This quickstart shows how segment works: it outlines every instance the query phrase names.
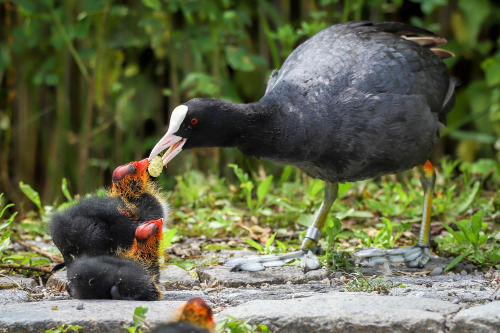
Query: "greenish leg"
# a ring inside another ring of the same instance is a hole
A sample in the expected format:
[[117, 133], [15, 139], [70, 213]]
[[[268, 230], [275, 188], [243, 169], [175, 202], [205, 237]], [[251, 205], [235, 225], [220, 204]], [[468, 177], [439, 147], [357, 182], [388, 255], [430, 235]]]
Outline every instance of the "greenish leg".
[[324, 225], [329, 212], [333, 203], [336, 199], [338, 194], [338, 183], [325, 182], [325, 190], [324, 199], [319, 209], [316, 214], [313, 224], [308, 228], [300, 249], [305, 251], [310, 250], [315, 253], [317, 249], [317, 244], [321, 236], [321, 231]]
[[429, 246], [430, 240], [430, 231], [431, 209], [432, 199], [436, 176], [434, 169], [429, 161], [422, 167], [423, 173], [421, 179], [422, 184], [424, 191], [424, 197], [422, 218], [421, 227], [420, 233], [418, 241], [418, 245], [423, 246]]
[[316, 255], [318, 248], [317, 244], [321, 236], [321, 231], [324, 225], [330, 209], [338, 194], [338, 183], [333, 183], [325, 182], [325, 192], [324, 199], [315, 217], [313, 224], [308, 228], [303, 242], [299, 250], [293, 252], [282, 254], [273, 254], [261, 256], [257, 256], [242, 258], [232, 258], [225, 262], [226, 266], [232, 267], [231, 271], [259, 271], [269, 267], [283, 266], [288, 262], [294, 259], [301, 259], [301, 266], [304, 272], [317, 269], [322, 265]]
[[321, 267], [321, 263], [317, 257], [318, 252], [318, 242], [321, 237], [321, 231], [324, 225], [331, 207], [338, 194], [338, 183], [333, 183], [325, 182], [325, 192], [323, 201], [315, 217], [313, 224], [308, 228], [300, 250], [304, 253], [303, 257], [301, 259], [301, 267], [304, 272], [317, 269]]
[[421, 167], [423, 173], [421, 178], [422, 186], [424, 190], [424, 196], [422, 220], [418, 242], [416, 246], [405, 248], [397, 248], [385, 250], [370, 248], [357, 251], [355, 254], [358, 258], [358, 263], [369, 266], [391, 262], [403, 262], [409, 267], [415, 267], [419, 268], [424, 267], [426, 263], [430, 260], [430, 227], [432, 199], [436, 176], [434, 169], [430, 161], [427, 161], [425, 165]]

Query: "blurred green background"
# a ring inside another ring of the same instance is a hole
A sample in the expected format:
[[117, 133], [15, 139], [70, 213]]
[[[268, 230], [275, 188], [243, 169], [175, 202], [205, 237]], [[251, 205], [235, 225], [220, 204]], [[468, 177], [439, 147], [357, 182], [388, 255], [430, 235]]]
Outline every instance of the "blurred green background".
[[[171, 110], [180, 103], [194, 97], [214, 97], [240, 102], [253, 102], [261, 99], [269, 75], [298, 44], [327, 26], [350, 20], [401, 21], [421, 26], [445, 36], [449, 42], [443, 48], [454, 52], [456, 57], [446, 60], [452, 74], [461, 80], [455, 108], [449, 116], [448, 127], [435, 150], [433, 160], [447, 154], [467, 162], [483, 157], [499, 159], [500, 145], [500, 4], [492, 0], [363, 0], [351, 1], [329, 0], [280, 1], [246, 0], [193, 1], [189, 0], [58, 0], [0, 0], [0, 191], [22, 211], [25, 198], [18, 186], [20, 181], [31, 185], [40, 192], [43, 202], [61, 202], [61, 180], [66, 177], [72, 193], [87, 193], [109, 184], [112, 170], [118, 165], [146, 157], [156, 142], [164, 134]], [[226, 177], [234, 176], [227, 164], [234, 161], [245, 167], [256, 167], [258, 162], [232, 149], [203, 149], [183, 152], [173, 161], [160, 180], [167, 189], [175, 184], [175, 177], [191, 169], [215, 172]], [[280, 166], [266, 163], [257, 165], [271, 173], [279, 171]]]

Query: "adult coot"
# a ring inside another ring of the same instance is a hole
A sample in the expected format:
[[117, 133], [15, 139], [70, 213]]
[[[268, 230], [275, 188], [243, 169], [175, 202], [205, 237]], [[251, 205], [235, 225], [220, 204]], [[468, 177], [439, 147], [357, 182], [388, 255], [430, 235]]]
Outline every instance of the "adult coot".
[[[193, 99], [173, 109], [168, 131], [152, 150], [150, 159], [170, 146], [163, 158], [164, 165], [183, 149], [199, 147], [236, 147], [246, 154], [269, 160], [295, 165], [311, 176], [325, 181], [325, 197], [312, 226], [308, 229], [300, 250], [289, 254], [231, 260], [228, 264], [243, 270], [260, 270], [267, 266], [279, 265], [294, 258], [303, 257], [302, 266], [305, 270], [318, 268], [321, 264], [314, 255], [325, 219], [338, 191], [338, 182], [354, 181], [402, 171], [417, 166], [423, 166], [424, 210], [419, 241], [415, 247], [388, 251], [369, 250], [358, 253], [367, 262], [404, 261], [408, 266], [421, 267], [429, 260], [429, 240], [430, 208], [435, 175], [432, 165], [427, 160], [445, 122], [445, 117], [454, 105], [455, 80], [451, 78], [442, 59], [453, 54], [433, 47], [443, 44], [446, 40], [424, 29], [400, 23], [349, 22], [324, 29], [301, 45], [288, 57], [279, 71], [275, 71], [270, 77], [265, 94], [258, 103], [240, 104], [214, 99]], [[428, 37], [407, 37], [419, 35]]]

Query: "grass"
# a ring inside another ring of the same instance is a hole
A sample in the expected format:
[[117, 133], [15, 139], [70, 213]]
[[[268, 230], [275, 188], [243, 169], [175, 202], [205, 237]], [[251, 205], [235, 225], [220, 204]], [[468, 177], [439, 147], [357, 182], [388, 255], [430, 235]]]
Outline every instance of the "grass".
[[363, 275], [360, 271], [356, 270], [356, 272], [349, 275], [349, 278], [344, 287], [341, 291], [354, 292], [365, 292], [370, 293], [375, 291], [382, 294], [387, 294], [391, 288], [398, 287], [404, 287], [401, 283], [396, 285], [390, 280], [385, 281], [380, 277], [372, 277], [374, 276], [367, 277]]
[[[305, 232], [321, 202], [323, 194], [323, 182], [307, 177], [297, 169], [287, 166], [280, 174], [273, 176], [266, 173], [264, 168], [247, 173], [235, 165], [230, 165], [236, 175], [234, 183], [211, 174], [206, 175], [194, 170], [177, 177], [177, 184], [174, 190], [166, 193], [172, 206], [171, 230], [165, 237], [165, 247], [183, 236], [190, 237], [205, 236], [209, 238], [238, 239], [232, 246], [207, 244], [203, 247], [213, 249], [251, 247], [262, 253], [286, 252], [299, 246]], [[407, 246], [415, 244], [420, 224], [423, 194], [420, 184], [418, 170], [412, 170], [396, 176], [387, 176], [372, 180], [341, 184], [339, 198], [334, 204], [327, 220], [321, 245], [327, 251], [323, 259], [326, 266], [335, 270], [353, 268], [352, 259], [347, 253], [366, 246], [388, 248], [396, 246]], [[454, 264], [461, 260], [467, 260], [484, 269], [492, 266], [499, 269], [500, 247], [500, 168], [499, 163], [493, 160], [480, 160], [474, 163], [461, 163], [444, 159], [437, 165], [438, 172], [432, 210], [433, 250], [439, 254], [456, 257]], [[30, 240], [39, 237], [48, 241], [47, 225], [50, 212], [75, 203], [63, 179], [60, 189], [67, 200], [56, 205], [47, 205], [42, 202], [38, 193], [27, 184], [20, 183], [20, 187], [30, 201], [35, 203], [37, 210], [21, 217], [16, 216], [11, 205], [5, 206], [0, 212], [0, 264], [9, 264], [47, 267], [51, 261], [33, 252], [16, 252], [9, 247], [10, 241], [18, 239]], [[173, 263], [190, 270], [195, 264], [191, 261], [174, 259]], [[27, 275], [45, 273], [20, 270]]]

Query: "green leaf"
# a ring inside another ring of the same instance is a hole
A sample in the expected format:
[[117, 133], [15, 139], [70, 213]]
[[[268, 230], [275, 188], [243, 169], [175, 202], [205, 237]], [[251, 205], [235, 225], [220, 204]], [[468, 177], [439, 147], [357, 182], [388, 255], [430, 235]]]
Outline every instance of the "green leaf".
[[333, 219], [330, 219], [326, 227], [326, 235], [328, 244], [331, 245], [333, 244], [334, 240], [338, 234], [339, 234], [342, 227], [342, 223], [341, 222], [338, 218], [334, 217]]
[[57, 85], [57, 84], [59, 81], [59, 76], [57, 74], [51, 73], [52, 74], [47, 74], [45, 78], [45, 83], [50, 86], [52, 86]]
[[472, 232], [469, 227], [468, 221], [464, 220], [459, 221], [461, 222], [455, 222], [455, 223], [462, 233], [464, 239], [470, 244], [474, 241], [474, 236]]
[[475, 248], [473, 254], [474, 259], [479, 263], [484, 263], [485, 259], [484, 255], [483, 255], [482, 251], [477, 248]]
[[160, 249], [164, 249], [163, 250], [167, 248], [171, 245], [172, 241], [172, 240], [176, 234], [178, 229], [176, 228], [172, 228], [163, 234], [163, 236], [162, 240], [160, 244]]
[[392, 222], [388, 219], [384, 217], [381, 217], [381, 219], [384, 223], [386, 231], [385, 230], [386, 235], [386, 239], [388, 243], [390, 243], [392, 239], [393, 233], [393, 226]]
[[23, 193], [37, 206], [39, 210], [41, 215], [43, 216], [45, 212], [41, 204], [41, 201], [38, 192], [34, 190], [31, 186], [20, 181], [19, 186], [20, 188]]
[[479, 240], [480, 233], [482, 226], [482, 211], [478, 211], [477, 213], [473, 215], [471, 223], [471, 227], [472, 231], [475, 236], [476, 240]]
[[447, 271], [453, 268], [454, 267], [467, 256], [472, 253], [472, 249], [468, 249], [468, 250], [457, 257], [446, 267], [444, 271]]
[[64, 195], [66, 199], [67, 199], [70, 203], [73, 199], [69, 192], [68, 187], [67, 180], [68, 179], [64, 178], [62, 180], [61, 188]]
[[312, 180], [308, 187], [308, 191], [307, 192], [308, 197], [312, 198], [316, 197], [318, 193], [323, 187], [323, 181], [317, 179], [313, 179], [315, 180]]
[[311, 226], [314, 220], [315, 215], [313, 214], [300, 214], [298, 219], [298, 223], [303, 226], [307, 227]]
[[142, 3], [147, 7], [156, 11], [160, 11], [161, 9], [161, 5], [159, 0], [142, 0]]
[[136, 307], [134, 313], [133, 318], [134, 324], [136, 327], [141, 325], [145, 322], [146, 318], [146, 313], [148, 312], [148, 308], [139, 306], [140, 307]]
[[265, 248], [260, 244], [253, 240], [249, 238], [243, 238], [244, 241], [248, 243], [248, 244], [256, 249], [260, 252], [265, 252]]
[[257, 199], [258, 197], [257, 207], [259, 207], [269, 190], [272, 183], [273, 177], [271, 174], [270, 176], [266, 177], [266, 179], [259, 184], [257, 188]]
[[464, 238], [462, 237], [447, 225], [446, 223], [442, 222], [441, 221], [442, 226], [450, 233], [455, 240], [456, 242], [460, 242], [464, 240]]
[[277, 234], [278, 233], [274, 233], [266, 242], [265, 247], [266, 252], [268, 252], [270, 247], [272, 244]]
[[279, 248], [281, 252], [286, 252], [287, 250], [287, 246], [282, 242], [278, 240], [275, 240], [275, 241]]
[[340, 199], [344, 196], [351, 187], [352, 185], [352, 183], [348, 182], [344, 183], [339, 184], [338, 194], [337, 198]]
[[7, 230], [1, 235], [0, 240], [0, 252], [1, 252], [10, 244], [10, 240], [11, 232], [10, 230]]
[[473, 186], [465, 200], [457, 207], [457, 213], [461, 213], [468, 209], [474, 200], [479, 190], [480, 186], [480, 182], [476, 181], [473, 185]]
[[288, 180], [290, 176], [292, 171], [292, 167], [290, 165], [286, 165], [288, 166], [285, 166], [281, 175], [280, 180], [280, 185], [281, 185]]

